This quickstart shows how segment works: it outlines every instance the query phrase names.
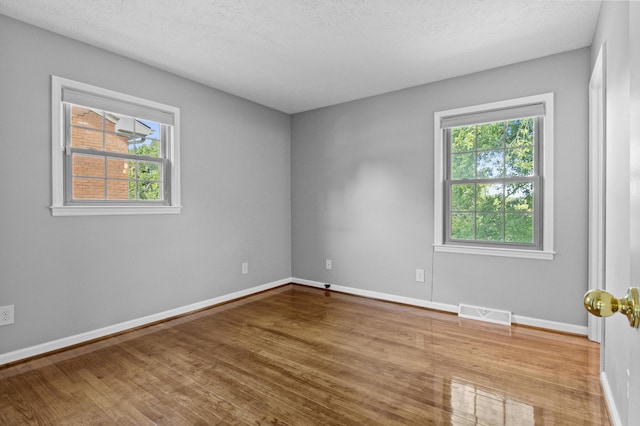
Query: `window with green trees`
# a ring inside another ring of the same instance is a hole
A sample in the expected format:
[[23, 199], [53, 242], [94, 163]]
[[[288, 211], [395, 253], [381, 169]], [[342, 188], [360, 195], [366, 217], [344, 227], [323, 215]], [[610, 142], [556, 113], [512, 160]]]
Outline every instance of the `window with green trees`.
[[514, 119], [446, 128], [445, 136], [447, 155], [445, 189], [446, 209], [446, 241], [479, 244], [533, 247], [540, 246], [540, 218], [538, 201], [540, 189], [539, 160], [541, 117], [524, 117]]
[[434, 251], [439, 252], [549, 260], [554, 257], [554, 95], [550, 92], [434, 112], [433, 214], [434, 234]]

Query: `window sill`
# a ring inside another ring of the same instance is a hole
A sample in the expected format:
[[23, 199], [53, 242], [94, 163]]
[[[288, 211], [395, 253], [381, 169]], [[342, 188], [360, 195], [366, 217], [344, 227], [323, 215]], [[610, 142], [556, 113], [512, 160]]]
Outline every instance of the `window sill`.
[[181, 210], [181, 206], [50, 206], [52, 216], [87, 216], [110, 215], [139, 215], [162, 214], [179, 214]]
[[553, 260], [556, 252], [548, 251], [531, 250], [490, 247], [478, 247], [454, 245], [450, 245], [434, 244], [434, 251], [439, 252], [493, 256], [518, 258], [542, 260]]

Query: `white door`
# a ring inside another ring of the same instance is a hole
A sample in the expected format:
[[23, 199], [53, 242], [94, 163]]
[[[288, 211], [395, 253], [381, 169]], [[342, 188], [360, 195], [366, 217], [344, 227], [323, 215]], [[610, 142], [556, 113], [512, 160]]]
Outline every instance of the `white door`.
[[[629, 54], [630, 90], [630, 181], [630, 230], [631, 286], [640, 287], [640, 27], [640, 4], [636, 2], [630, 2], [630, 33]], [[640, 329], [631, 330], [627, 349], [629, 362], [628, 369], [627, 387], [628, 407], [628, 425], [640, 425]]]

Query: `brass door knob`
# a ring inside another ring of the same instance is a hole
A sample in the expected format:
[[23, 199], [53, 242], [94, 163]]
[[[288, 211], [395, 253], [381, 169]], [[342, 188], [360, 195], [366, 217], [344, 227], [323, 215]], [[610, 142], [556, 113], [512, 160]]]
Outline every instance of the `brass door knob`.
[[593, 315], [600, 317], [607, 317], [612, 315], [616, 312], [626, 315], [629, 321], [631, 327], [637, 328], [640, 324], [640, 312], [639, 293], [637, 288], [632, 287], [628, 289], [627, 295], [618, 299], [611, 294], [603, 290], [597, 289], [591, 290], [586, 293], [584, 297], [584, 305], [586, 310]]

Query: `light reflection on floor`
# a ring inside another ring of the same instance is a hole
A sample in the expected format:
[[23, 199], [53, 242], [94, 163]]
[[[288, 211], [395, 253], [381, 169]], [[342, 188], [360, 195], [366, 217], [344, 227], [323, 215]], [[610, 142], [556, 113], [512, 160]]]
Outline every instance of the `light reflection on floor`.
[[477, 388], [472, 385], [453, 378], [451, 382], [451, 408], [452, 412], [451, 425], [468, 425], [467, 420], [473, 420], [477, 424], [499, 426], [513, 425], [524, 426], [535, 425], [534, 406], [510, 399], [498, 394]]

